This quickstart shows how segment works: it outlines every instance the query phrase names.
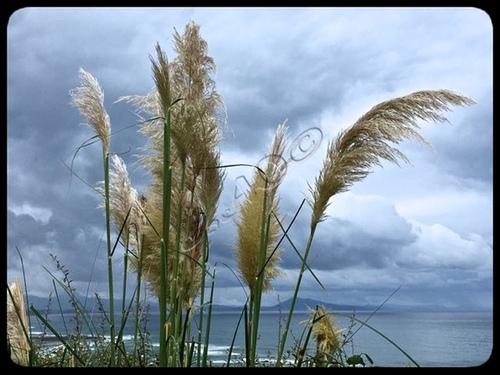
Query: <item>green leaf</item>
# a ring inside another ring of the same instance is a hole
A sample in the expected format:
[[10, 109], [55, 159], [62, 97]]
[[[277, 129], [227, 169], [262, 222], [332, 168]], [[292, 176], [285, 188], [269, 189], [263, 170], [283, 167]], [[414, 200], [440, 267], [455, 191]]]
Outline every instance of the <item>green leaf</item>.
[[[347, 359], [347, 363], [354, 366], [356, 365], [360, 365], [365, 366], [365, 364], [363, 358], [362, 359], [361, 355], [353, 355]], [[371, 362], [371, 359], [370, 360]]]

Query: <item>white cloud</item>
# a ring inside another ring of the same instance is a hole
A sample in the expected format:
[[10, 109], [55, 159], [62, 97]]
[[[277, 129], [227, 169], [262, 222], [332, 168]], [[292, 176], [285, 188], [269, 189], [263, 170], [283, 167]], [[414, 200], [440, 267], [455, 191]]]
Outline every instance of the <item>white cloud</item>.
[[412, 220], [413, 232], [419, 237], [415, 242], [407, 246], [399, 255], [398, 263], [410, 268], [417, 267], [426, 267], [438, 269], [449, 268], [469, 269], [472, 270], [492, 269], [493, 251], [483, 238], [477, 235], [470, 235], [469, 238], [464, 238], [441, 224], [425, 225]]
[[12, 206], [8, 208], [17, 216], [24, 214], [25, 215], [29, 215], [37, 221], [43, 224], [47, 224], [52, 216], [52, 211], [51, 209], [33, 206], [27, 203], [23, 203], [22, 205], [18, 206]]
[[444, 224], [463, 235], [467, 235], [475, 233], [480, 234], [492, 240], [493, 230], [492, 224], [493, 222], [492, 197], [471, 190], [465, 191], [460, 191], [449, 187], [445, 187], [435, 192], [427, 192], [424, 194], [417, 192], [415, 194], [402, 197], [396, 201], [396, 209], [400, 215], [410, 218], [429, 225], [437, 223]]
[[378, 195], [358, 194], [348, 191], [334, 197], [330, 206], [327, 210], [332, 217], [346, 220], [362, 228], [364, 232], [379, 237], [397, 237], [399, 233], [406, 234], [409, 228], [408, 224], [405, 219], [398, 214], [392, 202], [383, 197]]

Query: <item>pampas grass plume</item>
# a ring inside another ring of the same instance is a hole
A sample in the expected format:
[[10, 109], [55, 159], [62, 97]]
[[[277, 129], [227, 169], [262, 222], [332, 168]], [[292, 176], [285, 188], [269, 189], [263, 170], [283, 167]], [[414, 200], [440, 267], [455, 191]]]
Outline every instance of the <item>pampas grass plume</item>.
[[81, 84], [80, 86], [70, 91], [71, 103], [78, 108], [83, 117], [87, 120], [87, 124], [94, 130], [102, 142], [106, 153], [109, 148], [111, 127], [109, 116], [106, 111], [104, 105], [104, 94], [99, 83], [91, 74], [80, 68], [79, 73]]
[[385, 160], [399, 165], [398, 160], [410, 163], [409, 159], [400, 151], [390, 144], [398, 144], [406, 139], [412, 139], [427, 146], [431, 145], [418, 133], [419, 125], [418, 120], [440, 122], [445, 122], [449, 121], [439, 112], [450, 111], [449, 106], [471, 105], [476, 103], [471, 99], [449, 90], [425, 90], [383, 102], [375, 106], [360, 118], [350, 127], [340, 132], [338, 136], [328, 144], [327, 154], [322, 169], [315, 181], [314, 186], [308, 186], [312, 196], [308, 201], [312, 209], [311, 227], [314, 228], [318, 223], [326, 218], [325, 211], [329, 204], [330, 198], [334, 195], [348, 190], [351, 185], [365, 178], [372, 170], [372, 166], [381, 166], [381, 161]]

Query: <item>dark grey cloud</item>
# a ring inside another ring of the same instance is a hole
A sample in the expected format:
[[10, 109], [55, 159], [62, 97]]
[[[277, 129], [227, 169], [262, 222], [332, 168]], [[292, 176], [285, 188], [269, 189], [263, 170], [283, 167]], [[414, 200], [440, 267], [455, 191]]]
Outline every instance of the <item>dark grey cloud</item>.
[[[457, 126], [445, 131], [448, 137], [440, 139], [434, 144], [442, 150], [443, 158], [441, 162], [443, 168], [466, 183], [471, 180], [491, 187], [493, 183], [493, 128], [491, 125], [493, 122], [493, 110], [486, 111], [476, 108], [471, 108], [471, 112], [458, 121]], [[492, 109], [492, 101], [479, 105], [480, 107]], [[446, 142], [452, 135], [454, 142]]]
[[[228, 108], [228, 122], [236, 136], [230, 141], [230, 146], [243, 150], [249, 148], [253, 149], [258, 145], [269, 140], [261, 138], [267, 129], [274, 129], [276, 125], [287, 120], [287, 124], [295, 129], [303, 129], [318, 125], [323, 109], [338, 105], [342, 102], [342, 89], [345, 82], [340, 85], [335, 85], [342, 76], [342, 72], [335, 70], [335, 65], [342, 66], [341, 62], [325, 60], [325, 56], [331, 57], [325, 50], [323, 54], [316, 52], [307, 56], [300, 43], [293, 44], [293, 50], [284, 50], [278, 61], [271, 59], [269, 63], [253, 58], [248, 63], [258, 68], [243, 71], [239, 74], [234, 74], [228, 78], [232, 83], [231, 87], [226, 89], [236, 93], [225, 100]], [[313, 67], [307, 59], [318, 62]]]
[[312, 263], [316, 269], [321, 269], [332, 270], [352, 267], [371, 268], [378, 269], [388, 267], [394, 263], [394, 258], [401, 250], [405, 246], [415, 240], [415, 235], [411, 233], [409, 226], [401, 231], [401, 228], [395, 229], [392, 238], [385, 233], [376, 234], [367, 232], [360, 226], [344, 220], [330, 219], [318, 234], [318, 239], [315, 243], [315, 250], [311, 254]]

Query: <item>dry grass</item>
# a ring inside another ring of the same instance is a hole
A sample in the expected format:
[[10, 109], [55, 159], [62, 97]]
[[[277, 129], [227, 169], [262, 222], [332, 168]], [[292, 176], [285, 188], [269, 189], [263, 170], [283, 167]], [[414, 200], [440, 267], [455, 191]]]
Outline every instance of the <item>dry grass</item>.
[[81, 84], [82, 85], [70, 91], [71, 103], [78, 108], [82, 116], [87, 120], [87, 124], [94, 130], [102, 142], [105, 150], [109, 150], [110, 136], [110, 120], [104, 106], [104, 93], [99, 83], [91, 74], [80, 68], [79, 73]]
[[[117, 231], [121, 236], [123, 243], [128, 245], [129, 249], [134, 250], [136, 254], [140, 246], [141, 235], [144, 222], [143, 207], [144, 201], [139, 196], [137, 191], [132, 187], [126, 165], [118, 155], [114, 154], [110, 156], [111, 162], [109, 174], [109, 201], [111, 217]], [[97, 188], [104, 196], [104, 184], [100, 183]], [[105, 208], [104, 202], [99, 208]]]
[[16, 278], [12, 284], [8, 286], [7, 295], [7, 337], [10, 350], [11, 359], [17, 364], [23, 366], [27, 366], [29, 363], [29, 352], [31, 348], [27, 337], [28, 329], [29, 329], [28, 324], [23, 293], [21, 286], [17, 278]]
[[311, 317], [309, 322], [312, 327], [312, 335], [316, 342], [318, 352], [323, 353], [331, 353], [340, 348], [341, 342], [341, 333], [331, 313], [328, 312], [324, 306], [320, 305], [316, 310], [311, 310], [310, 313]]
[[[277, 190], [284, 177], [285, 162], [282, 156], [287, 144], [286, 135], [286, 129], [285, 125], [280, 125], [277, 129], [269, 154], [265, 170], [258, 170], [254, 172], [252, 183], [243, 203], [239, 206], [239, 216], [236, 222], [237, 230], [237, 242], [235, 248], [235, 256], [237, 266], [243, 279], [248, 286], [252, 294], [256, 292], [258, 278], [262, 265], [267, 262], [264, 272], [263, 291], [271, 290], [271, 280], [283, 273], [276, 267], [280, 259], [280, 249], [275, 249], [280, 233], [280, 227], [276, 218], [279, 217], [279, 198]], [[267, 237], [265, 260], [260, 259], [260, 252], [263, 237]], [[267, 224], [263, 226], [263, 220], [267, 220], [269, 224], [266, 232], [262, 233], [262, 228], [266, 228]]]
[[[140, 165], [150, 174], [151, 180], [146, 188], [144, 210], [147, 224], [141, 228], [144, 239], [142, 248], [144, 265], [143, 272], [156, 295], [161, 289], [159, 244], [165, 219], [169, 220], [170, 234], [169, 238], [168, 269], [169, 284], [177, 283], [177, 290], [185, 306], [190, 305], [199, 292], [201, 280], [200, 266], [203, 262], [204, 231], [209, 227], [214, 219], [226, 172], [220, 166], [219, 144], [221, 140], [221, 117], [224, 107], [210, 75], [216, 70], [213, 59], [207, 55], [207, 45], [199, 33], [199, 26], [190, 22], [182, 35], [176, 32], [174, 36], [174, 47], [179, 55], [170, 63], [158, 44], [156, 59], [151, 58], [155, 88], [146, 96], [125, 96], [120, 99], [134, 104], [143, 124], [140, 130], [149, 140], [138, 160]], [[164, 151], [168, 154], [172, 181], [170, 197], [164, 197]], [[164, 150], [164, 126], [168, 116], [171, 143], [169, 150]], [[164, 217], [163, 199], [170, 199], [171, 207], [169, 219]], [[170, 301], [170, 290], [166, 299]]]
[[446, 90], [430, 90], [418, 92], [383, 102], [375, 106], [359, 119], [349, 128], [339, 133], [337, 137], [329, 143], [323, 167], [315, 181], [314, 187], [310, 187], [311, 197], [309, 201], [313, 211], [310, 226], [315, 227], [319, 222], [325, 219], [325, 211], [332, 196], [338, 193], [346, 191], [351, 185], [365, 178], [372, 170], [372, 166], [381, 166], [381, 161], [385, 160], [397, 164], [399, 160], [409, 163], [409, 159], [400, 151], [390, 144], [396, 145], [406, 139], [411, 139], [428, 146], [431, 145], [418, 133], [419, 121], [447, 122], [447, 119], [439, 112], [448, 111], [450, 106], [473, 105], [474, 101], [462, 95]]

